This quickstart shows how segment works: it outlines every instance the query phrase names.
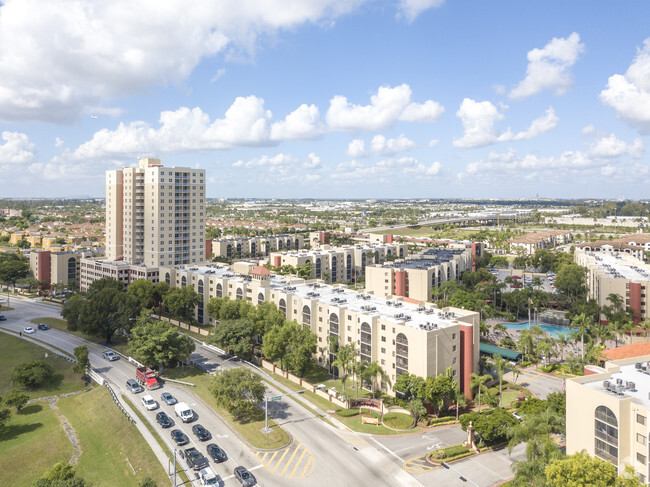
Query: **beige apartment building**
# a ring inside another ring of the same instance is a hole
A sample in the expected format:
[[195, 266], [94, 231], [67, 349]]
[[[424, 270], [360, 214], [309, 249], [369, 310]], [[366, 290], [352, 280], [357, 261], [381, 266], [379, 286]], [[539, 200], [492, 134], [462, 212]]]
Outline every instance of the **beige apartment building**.
[[610, 462], [622, 473], [628, 464], [633, 467], [640, 481], [647, 485], [650, 477], [648, 462], [650, 455], [648, 440], [650, 433], [650, 356], [644, 356], [607, 362], [604, 372], [574, 378], [567, 380], [566, 423], [567, 454], [573, 454], [585, 450], [589, 454]]
[[509, 243], [511, 251], [514, 252], [518, 249], [522, 249], [524, 253], [530, 255], [534, 254], [537, 249], [544, 249], [553, 247], [556, 245], [567, 243], [572, 240], [572, 236], [571, 232], [564, 230], [549, 230], [530, 233], [511, 239]]
[[304, 248], [305, 240], [304, 235], [269, 235], [267, 236], [262, 236], [222, 239], [217, 239], [212, 241], [212, 255], [229, 258], [234, 257], [241, 257], [239, 258], [268, 256], [272, 252], [286, 250], [296, 250]]
[[624, 236], [620, 238], [611, 240], [601, 240], [579, 243], [575, 248], [590, 252], [625, 253], [641, 260], [647, 260], [645, 252], [650, 252], [650, 234], [637, 233]]
[[[379, 362], [393, 384], [400, 373], [408, 372], [424, 377], [441, 375], [449, 367], [464, 392], [470, 394], [470, 374], [478, 368], [479, 352], [479, 314], [472, 311], [450, 308], [440, 309], [421, 303], [417, 305], [399, 300], [389, 303], [385, 299], [335, 286], [299, 279], [288, 279], [272, 275], [266, 268], [249, 264], [238, 264], [232, 267], [217, 265], [188, 268], [160, 268], [160, 277], [173, 287], [192, 286], [203, 299], [195, 314], [199, 323], [212, 323], [204, 308], [211, 297], [228, 297], [232, 299], [245, 299], [254, 304], [274, 302], [287, 318], [309, 327], [317, 336], [317, 353], [315, 358], [321, 366], [329, 368], [335, 359], [336, 351], [329, 348], [330, 336], [336, 336], [339, 344], [354, 343], [362, 360]], [[381, 384], [382, 390], [393, 394], [392, 385]]]
[[408, 244], [395, 244], [368, 244], [339, 247], [332, 247], [328, 245], [321, 245], [318, 250], [306, 250], [291, 252], [274, 252], [269, 257], [269, 263], [275, 267], [280, 267], [284, 265], [299, 266], [308, 262], [312, 269], [311, 278], [322, 279], [327, 283], [340, 282], [350, 282], [365, 275], [367, 266], [385, 262], [387, 258], [403, 258], [408, 255]]
[[130, 264], [142, 264], [149, 266], [194, 264], [205, 260], [205, 170], [182, 167], [164, 167], [159, 159], [141, 158], [138, 162], [138, 167], [107, 171], [106, 176], [106, 252], [108, 260], [122, 260]]
[[402, 297], [418, 302], [423, 302], [431, 300], [433, 288], [439, 288], [444, 281], [459, 281], [462, 272], [473, 270], [473, 246], [468, 246], [464, 248], [430, 249], [416, 257], [401, 261], [379, 265], [371, 265], [366, 268], [365, 287], [368, 292], [382, 298]]
[[29, 253], [30, 269], [32, 273], [37, 280], [47, 282], [47, 284], [52, 286], [59, 285], [66, 286], [74, 280], [80, 286], [80, 265], [81, 259], [85, 256], [92, 255], [90, 251], [80, 252], [67, 251], [63, 252], [54, 252], [47, 250], [36, 250]]
[[[599, 306], [611, 305], [607, 298], [611, 294], [619, 295], [623, 300], [624, 306], [633, 310], [635, 324], [650, 318], [649, 308], [647, 305], [646, 290], [650, 289], [650, 265], [625, 253], [594, 252], [576, 249], [574, 256], [575, 262], [587, 269], [587, 275], [588, 297], [595, 299]], [[604, 315], [600, 319], [604, 321]]]
[[116, 260], [105, 260], [94, 258], [82, 258], [80, 261], [80, 290], [85, 292], [94, 281], [106, 278], [110, 278], [122, 282], [127, 285], [138, 279], [145, 279], [155, 283], [159, 282], [159, 268], [140, 264], [130, 264], [124, 261]]

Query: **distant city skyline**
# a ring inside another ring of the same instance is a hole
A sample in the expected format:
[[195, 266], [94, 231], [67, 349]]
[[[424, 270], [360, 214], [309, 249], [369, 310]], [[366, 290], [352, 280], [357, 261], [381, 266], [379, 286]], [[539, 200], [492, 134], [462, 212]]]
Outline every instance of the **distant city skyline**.
[[104, 171], [136, 166], [139, 155], [162, 158], [166, 166], [188, 166], [207, 171], [207, 198], [314, 198], [319, 199], [414, 198], [648, 198], [650, 163], [646, 148], [650, 124], [650, 3], [629, 1], [624, 6], [602, 1], [471, 2], [464, 0], [361, 0], [208, 2], [188, 8], [180, 3], [151, 3], [44, 0], [5, 0], [0, 9], [0, 197], [104, 197]]

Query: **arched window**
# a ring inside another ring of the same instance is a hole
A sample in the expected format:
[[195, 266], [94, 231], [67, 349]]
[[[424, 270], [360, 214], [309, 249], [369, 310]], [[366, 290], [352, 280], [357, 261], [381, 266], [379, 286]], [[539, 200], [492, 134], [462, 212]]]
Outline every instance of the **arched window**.
[[305, 305], [304, 307], [303, 305], [302, 316], [302, 324], [305, 325], [311, 325], [311, 310], [309, 306]]
[[398, 376], [408, 371], [408, 339], [403, 333], [399, 333], [396, 337], [396, 373]]
[[367, 261], [367, 256], [365, 252], [363, 254], [362, 252], [361, 262], [362, 272], [366, 271], [365, 270], [366, 265]]
[[595, 454], [600, 458], [610, 462], [617, 466], [618, 464], [618, 423], [615, 415], [612, 410], [604, 406], [598, 406], [595, 411]]
[[258, 296], [258, 305], [260, 305], [264, 303], [265, 302], [265, 298], [263, 293], [259, 293]]
[[240, 288], [239, 287], [236, 291], [236, 299], [243, 299], [243, 290]]
[[202, 296], [204, 291], [203, 280], [199, 280], [197, 286], [197, 290], [198, 294]]
[[251, 250], [251, 254], [254, 258], [257, 254], [257, 251], [256, 242], [251, 242], [251, 247], [250, 245]]
[[240, 256], [242, 255], [242, 245], [241, 243], [237, 243], [236, 248], [237, 255]]
[[278, 250], [282, 250], [283, 249], [283, 245], [284, 245], [282, 240], [278, 240]]
[[296, 238], [295, 240], [295, 244], [294, 248], [296, 249], [299, 249], [300, 245], [300, 242], [298, 238]]
[[329, 319], [329, 336], [328, 336], [330, 348], [329, 358], [330, 372], [334, 377], [338, 377], [338, 368], [331, 365], [338, 359], [336, 355], [338, 351], [339, 345], [339, 320], [337, 314], [331, 313]]
[[223, 296], [223, 290], [221, 282], [216, 285], [216, 296], [220, 298], [224, 297]]
[[391, 248], [387, 249], [386, 254], [388, 255], [392, 255], [391, 249], [389, 249]]
[[334, 313], [333, 312], [330, 316], [329, 321], [329, 330], [330, 334], [337, 335], [339, 334], [339, 321], [338, 316]]
[[76, 258], [72, 257], [68, 259], [68, 280], [72, 280], [76, 279]]
[[404, 257], [404, 250], [405, 249], [401, 248], [399, 250], [399, 257], [402, 258]]
[[360, 359], [368, 362], [372, 362], [372, 333], [370, 325], [364, 321], [361, 326], [360, 349]]
[[431, 279], [431, 285], [432, 287], [436, 287], [436, 274], [435, 270], [432, 270]]
[[337, 258], [336, 256], [332, 256], [331, 271], [331, 281], [333, 282], [337, 281]]
[[286, 307], [286, 302], [282, 297], [279, 302], [279, 308], [280, 310], [284, 315], [286, 318], [286, 311], [287, 305]]
[[226, 257], [230, 258], [231, 256], [232, 258], [232, 245], [230, 244], [228, 244], [226, 248]]
[[352, 255], [348, 253], [346, 260], [346, 274], [347, 281], [351, 281], [352, 265]]
[[287, 239], [286, 244], [286, 246], [287, 250], [291, 250], [292, 243], [291, 239]]
[[270, 241], [266, 240], [268, 241], [265, 241], [265, 252], [266, 256], [268, 256], [270, 252]]
[[321, 278], [322, 273], [321, 272], [321, 259], [319, 258], [316, 259], [315, 270], [315, 275], [317, 279]]
[[165, 282], [169, 285], [170, 285], [170, 281], [171, 281], [170, 277], [170, 273], [167, 272], [165, 276]]
[[187, 281], [186, 276], [182, 276], [181, 281], [181, 287], [185, 287], [187, 285]]

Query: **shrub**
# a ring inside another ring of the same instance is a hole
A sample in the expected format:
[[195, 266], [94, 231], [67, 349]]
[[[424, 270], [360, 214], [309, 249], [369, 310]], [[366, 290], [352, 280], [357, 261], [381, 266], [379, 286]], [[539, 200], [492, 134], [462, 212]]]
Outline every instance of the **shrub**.
[[443, 449], [442, 449], [434, 451], [431, 455], [431, 458], [436, 459], [443, 459], [447, 458], [447, 454], [445, 450]]
[[413, 417], [409, 415], [402, 413], [388, 413], [383, 416], [383, 421], [385, 425], [391, 428], [400, 429], [405, 429], [410, 428], [413, 424]]
[[32, 388], [36, 387], [51, 379], [54, 374], [54, 370], [52, 366], [42, 361], [33, 361], [20, 364], [14, 367], [14, 370], [12, 376], [12, 381], [27, 387]]
[[530, 367], [532, 364], [532, 362], [528, 361], [523, 361], [518, 364], [520, 366], [518, 367], [525, 368]]
[[338, 409], [337, 411], [336, 409], [336, 414], [342, 417], [351, 417], [355, 416], [359, 414], [359, 410], [357, 409]]

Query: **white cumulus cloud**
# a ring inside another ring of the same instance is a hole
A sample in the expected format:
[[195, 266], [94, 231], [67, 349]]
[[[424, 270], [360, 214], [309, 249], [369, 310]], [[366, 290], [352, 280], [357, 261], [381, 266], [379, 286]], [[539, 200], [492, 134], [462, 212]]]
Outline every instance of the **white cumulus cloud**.
[[1, 137], [4, 142], [0, 144], [0, 166], [11, 164], [22, 164], [30, 162], [34, 159], [35, 155], [36, 147], [29, 139], [27, 135], [23, 133], [3, 131]]
[[439, 7], [444, 3], [444, 0], [400, 0], [398, 16], [401, 16], [405, 17], [407, 21], [411, 22], [421, 13], [426, 10]]
[[346, 152], [347, 155], [353, 158], [357, 158], [366, 156], [367, 152], [365, 146], [365, 141], [361, 139], [354, 139], [349, 143], [348, 148]]
[[591, 156], [596, 157], [611, 158], [618, 157], [622, 155], [627, 155], [633, 158], [640, 158], [643, 153], [643, 141], [639, 138], [635, 139], [631, 145], [622, 140], [617, 138], [615, 134], [608, 134], [610, 135], [600, 137], [590, 146], [588, 151]]
[[271, 128], [271, 139], [276, 140], [282, 140], [309, 139], [317, 137], [321, 134], [323, 130], [318, 107], [314, 105], [309, 105], [303, 104], [286, 117], [284, 121], [274, 123]]
[[552, 90], [559, 95], [566, 93], [573, 85], [573, 76], [570, 70], [584, 50], [584, 44], [580, 44], [580, 36], [575, 32], [566, 38], [554, 38], [541, 49], [533, 49], [527, 53], [528, 63], [525, 77], [509, 94], [510, 98], [519, 99], [534, 95], [544, 90]]
[[650, 133], [650, 37], [644, 41], [643, 47], [639, 49], [634, 60], [624, 75], [615, 74], [610, 77], [606, 88], [600, 94], [601, 100], [615, 110], [617, 116], [625, 120], [630, 124], [641, 129], [643, 133]]
[[391, 155], [400, 152], [408, 151], [416, 146], [415, 142], [402, 135], [396, 138], [390, 138], [388, 139], [382, 135], [377, 135], [372, 138], [370, 145], [370, 150], [374, 153], [380, 155]]

